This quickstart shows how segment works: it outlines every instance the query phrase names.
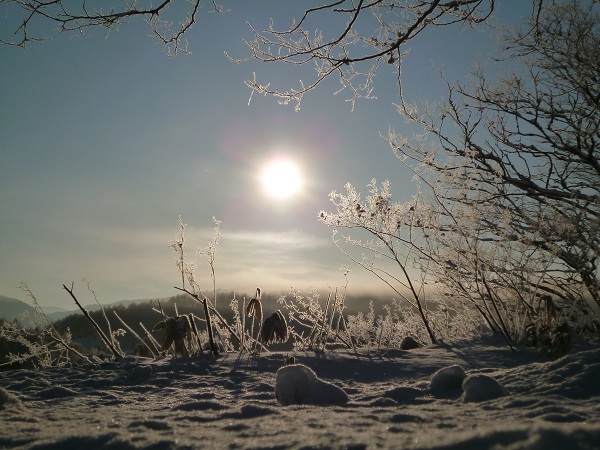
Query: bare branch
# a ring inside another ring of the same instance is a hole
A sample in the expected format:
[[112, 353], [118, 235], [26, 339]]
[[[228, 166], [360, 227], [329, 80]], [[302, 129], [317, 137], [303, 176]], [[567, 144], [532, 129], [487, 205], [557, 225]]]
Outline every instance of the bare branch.
[[[494, 8], [494, 0], [468, 0], [443, 2], [439, 0], [425, 1], [420, 0], [400, 1], [396, 0], [358, 1], [342, 0], [306, 10], [300, 20], [282, 31], [276, 29], [272, 21], [268, 29], [260, 31], [250, 26], [255, 39], [246, 43], [252, 55], [242, 59], [229, 58], [236, 62], [254, 59], [262, 62], [281, 63], [296, 65], [314, 64], [316, 74], [310, 82], [300, 81], [300, 87], [281, 90], [259, 82], [255, 78], [246, 82], [252, 90], [262, 94], [274, 96], [283, 104], [294, 102], [298, 108], [304, 95], [333, 75], [339, 77], [340, 91], [350, 90], [349, 100], [353, 105], [359, 98], [372, 98], [373, 76], [382, 62], [400, 67], [405, 45], [427, 28], [457, 24], [465, 24], [472, 26], [485, 22], [490, 16]], [[329, 28], [310, 32], [315, 27], [313, 23], [321, 23], [325, 18]]]
[[[19, 25], [10, 30], [10, 25], [2, 27], [11, 35], [4, 36], [0, 33], [0, 43], [25, 47], [28, 43], [47, 39], [54, 32], [83, 32], [88, 28], [98, 27], [113, 29], [124, 23], [129, 19], [142, 18], [149, 26], [154, 36], [169, 49], [169, 55], [175, 55], [179, 52], [187, 53], [187, 43], [184, 39], [186, 33], [196, 22], [201, 4], [200, 0], [190, 1], [187, 10], [176, 9], [173, 0], [164, 0], [156, 6], [149, 5], [141, 7], [138, 1], [122, 1], [117, 7], [107, 6], [103, 2], [82, 0], [78, 2], [62, 0], [1, 0], [0, 11], [12, 21], [19, 17]], [[223, 8], [212, 0], [212, 10], [219, 13], [223, 12]], [[57, 26], [55, 30], [49, 31], [48, 25]], [[172, 29], [171, 23], [179, 24]]]

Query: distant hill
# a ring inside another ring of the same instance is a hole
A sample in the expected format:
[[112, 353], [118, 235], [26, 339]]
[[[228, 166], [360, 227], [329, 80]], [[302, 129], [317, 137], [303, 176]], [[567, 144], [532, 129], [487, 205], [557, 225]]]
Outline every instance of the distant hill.
[[0, 318], [3, 318], [8, 321], [12, 321], [15, 319], [19, 319], [22, 314], [26, 312], [32, 315], [34, 314], [34, 308], [28, 304], [18, 299], [4, 296], [0, 296]]
[[[43, 309], [50, 321], [55, 322], [71, 315], [83, 314], [80, 309], [73, 304], [73, 310], [67, 310], [63, 308], [49, 307], [43, 307]], [[124, 300], [108, 304], [101, 305], [105, 308], [117, 307], [117, 305], [126, 306], [133, 304], [147, 303], [151, 301], [150, 299], [143, 299], [138, 300]], [[96, 303], [85, 305], [84, 308], [89, 312], [97, 311], [102, 308]]]
[[67, 312], [67, 310], [65, 308], [52, 306], [42, 306], [42, 308], [46, 314], [58, 313], [63, 312]]
[[[10, 322], [16, 318], [18, 320], [23, 313], [26, 312], [33, 316], [35, 312], [34, 308], [29, 304], [18, 299], [0, 295], [0, 317]], [[50, 306], [43, 306], [42, 308], [50, 321], [53, 322], [75, 314], [83, 314], [73, 303], [73, 310], [68, 310], [63, 308]], [[151, 300], [125, 300], [102, 306], [109, 307], [113, 307], [117, 305], [127, 306], [132, 304], [149, 302]], [[90, 312], [99, 310], [100, 306], [96, 304], [85, 305], [86, 310]], [[22, 325], [29, 325], [29, 322]]]
[[43, 307], [44, 311], [46, 315], [51, 322], [54, 322], [70, 315], [77, 314], [82, 314], [80, 310], [74, 311], [76, 310], [68, 310], [56, 308], [49, 308]]

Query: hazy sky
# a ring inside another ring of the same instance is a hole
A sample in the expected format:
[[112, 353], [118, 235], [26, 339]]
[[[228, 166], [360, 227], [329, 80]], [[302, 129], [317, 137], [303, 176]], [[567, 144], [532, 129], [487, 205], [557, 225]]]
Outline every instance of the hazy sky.
[[[408, 200], [414, 192], [410, 174], [396, 159], [382, 135], [392, 126], [399, 132], [412, 133], [392, 105], [398, 98], [392, 66], [379, 69], [374, 94], [379, 99], [360, 101], [352, 112], [345, 93], [333, 95], [338, 86], [334, 79], [303, 99], [301, 111], [256, 94], [248, 105], [250, 90], [243, 84], [255, 71], [259, 80], [281, 87], [294, 87], [308, 70], [256, 63], [231, 64], [223, 52], [242, 58], [249, 54], [242, 40], [253, 37], [245, 21], [262, 30], [271, 16], [282, 28], [301, 15], [303, 2], [275, 1], [228, 2], [229, 13], [220, 15], [201, 12], [188, 37], [190, 54], [169, 58], [142, 21], [133, 21], [109, 32], [99, 29], [80, 34], [57, 34], [50, 40], [20, 48], [0, 45], [0, 294], [25, 299], [17, 285], [25, 280], [43, 305], [73, 306], [61, 286], [73, 282], [87, 304], [82, 276], [90, 280], [101, 302], [172, 296], [179, 279], [169, 241], [177, 235], [179, 214], [187, 225], [189, 258], [197, 260], [200, 285], [211, 286], [208, 268], [194, 250], [205, 246], [213, 235], [213, 216], [222, 221], [215, 267], [218, 287], [252, 293], [257, 285], [266, 292], [287, 291], [291, 285], [304, 290], [339, 286], [345, 282], [338, 267], [349, 263], [331, 242], [331, 231], [316, 220], [319, 209], [331, 209], [327, 194], [349, 181], [363, 191], [370, 178], [390, 179], [398, 200]], [[458, 28], [424, 34], [410, 44], [411, 52], [403, 66], [406, 93], [415, 100], [437, 100], [443, 91], [435, 68], [443, 66], [449, 79], [464, 78], [476, 61], [489, 58], [496, 45], [494, 33]], [[296, 162], [302, 175], [299, 193], [283, 199], [266, 195], [259, 176], [272, 160], [284, 157]], [[350, 273], [349, 290], [354, 292], [380, 288], [374, 278], [356, 269]], [[528, 11], [527, 1], [503, 1], [499, 17], [513, 22]], [[15, 27], [15, 21], [0, 16], [0, 28]]]

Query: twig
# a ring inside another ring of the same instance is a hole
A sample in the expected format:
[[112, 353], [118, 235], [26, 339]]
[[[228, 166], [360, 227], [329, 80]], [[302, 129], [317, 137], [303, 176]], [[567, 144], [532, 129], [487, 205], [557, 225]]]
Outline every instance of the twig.
[[162, 353], [159, 345], [155, 338], [152, 335], [146, 328], [142, 322], [139, 323], [139, 324], [146, 334], [147, 337], [149, 341], [153, 346], [156, 351], [159, 355]]
[[85, 361], [86, 363], [90, 363], [91, 362], [88, 357], [87, 357], [72, 347], [63, 340], [63, 339], [55, 337], [49, 330], [46, 335], [52, 340], [58, 344], [63, 346], [66, 349]]
[[67, 291], [88, 320], [90, 321], [98, 333], [102, 340], [109, 349], [112, 352], [116, 359], [121, 359], [124, 355], [118, 351], [105, 334], [91, 316], [88, 312], [79, 302], [75, 296], [73, 292], [73, 283], [70, 290], [64, 283], [63, 288]]

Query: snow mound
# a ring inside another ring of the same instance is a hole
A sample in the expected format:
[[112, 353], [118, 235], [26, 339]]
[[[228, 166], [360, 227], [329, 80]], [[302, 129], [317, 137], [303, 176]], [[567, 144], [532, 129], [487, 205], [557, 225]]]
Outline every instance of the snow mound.
[[421, 346], [414, 338], [410, 336], [406, 336], [402, 341], [400, 345], [400, 349], [403, 350], [410, 350], [420, 348]]
[[299, 364], [283, 366], [277, 371], [276, 378], [275, 395], [278, 402], [282, 405], [300, 404], [321, 405], [338, 405], [348, 403], [348, 396], [344, 390], [328, 382], [319, 379], [315, 373], [309, 367]]
[[[600, 390], [600, 349], [596, 348], [567, 355], [559, 359], [528, 364], [517, 367], [507, 372], [503, 380], [505, 384], [509, 385], [513, 394], [561, 395], [573, 399], [585, 400], [593, 396], [600, 396]], [[532, 379], [537, 381], [531, 384]]]
[[463, 399], [463, 403], [476, 402], [481, 402], [496, 399], [504, 396], [508, 394], [508, 392], [495, 378], [485, 375], [480, 374], [478, 375], [472, 375], [465, 379], [463, 383], [463, 388], [464, 392]]
[[463, 382], [467, 376], [465, 370], [459, 365], [453, 365], [439, 370], [431, 377], [430, 386], [430, 390], [432, 393], [437, 395], [446, 393], [450, 391], [462, 389]]

